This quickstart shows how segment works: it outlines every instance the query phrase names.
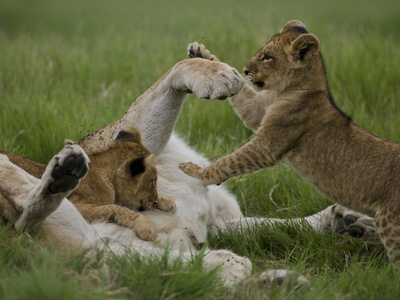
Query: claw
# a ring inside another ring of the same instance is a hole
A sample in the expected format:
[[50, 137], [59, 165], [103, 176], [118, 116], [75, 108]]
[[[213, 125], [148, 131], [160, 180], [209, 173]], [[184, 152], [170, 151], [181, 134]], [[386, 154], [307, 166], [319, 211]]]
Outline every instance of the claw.
[[194, 58], [195, 56], [194, 49], [193, 51], [193, 46], [192, 44], [189, 50], [189, 56], [190, 58]]
[[198, 49], [196, 53], [196, 56], [200, 58], [204, 58], [203, 57], [199, 46]]

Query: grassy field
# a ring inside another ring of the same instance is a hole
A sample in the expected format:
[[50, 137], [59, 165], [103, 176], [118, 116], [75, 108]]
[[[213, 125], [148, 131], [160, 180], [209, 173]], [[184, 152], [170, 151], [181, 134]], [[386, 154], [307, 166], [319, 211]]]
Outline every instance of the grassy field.
[[[186, 45], [195, 40], [203, 43], [221, 59], [240, 70], [263, 42], [278, 31], [289, 19], [301, 19], [320, 40], [332, 93], [337, 103], [358, 124], [370, 131], [396, 142], [400, 142], [400, 38], [400, 4], [397, 0], [387, 1], [247, 1], [232, 0], [218, 1], [162, 1], [88, 0], [84, 1], [38, 0], [34, 1], [0, 0], [0, 148], [44, 163], [62, 147], [65, 137], [75, 140], [121, 117], [133, 101], [179, 60], [186, 58]], [[251, 287], [240, 286], [226, 291], [215, 279], [215, 272], [204, 272], [198, 260], [187, 266], [151, 260], [144, 262], [134, 255], [124, 258], [88, 260], [82, 253], [65, 256], [51, 247], [31, 242], [27, 235], [17, 235], [7, 226], [0, 229], [0, 299], [302, 299], [400, 299], [400, 272], [391, 269], [381, 243], [367, 243], [330, 234], [318, 235], [309, 230], [290, 226], [255, 228], [247, 238], [233, 234], [225, 234], [208, 242], [212, 248], [226, 248], [253, 260], [255, 273], [267, 268], [286, 268], [299, 271], [311, 281], [311, 287], [292, 292], [287, 286]], [[229, 180], [226, 185], [237, 195], [244, 213], [249, 216], [296, 217], [314, 213], [326, 207], [330, 202], [316, 191], [286, 164], [282, 163], [274, 168]], [[176, 128], [194, 146], [211, 159], [227, 154], [247, 141], [252, 135], [234, 114], [228, 103], [199, 100], [191, 95], [185, 104]]]

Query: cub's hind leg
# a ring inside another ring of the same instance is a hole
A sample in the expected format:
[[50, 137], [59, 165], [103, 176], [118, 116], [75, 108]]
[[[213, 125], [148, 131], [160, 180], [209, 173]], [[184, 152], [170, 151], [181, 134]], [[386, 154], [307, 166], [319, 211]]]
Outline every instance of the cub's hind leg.
[[58, 208], [62, 200], [70, 195], [79, 183], [82, 178], [87, 174], [89, 159], [86, 154], [79, 146], [71, 144], [67, 144], [61, 151], [50, 160], [42, 177], [39, 183], [33, 187], [22, 204], [22, 214], [15, 223], [15, 227], [18, 231], [32, 229], [36, 226]]

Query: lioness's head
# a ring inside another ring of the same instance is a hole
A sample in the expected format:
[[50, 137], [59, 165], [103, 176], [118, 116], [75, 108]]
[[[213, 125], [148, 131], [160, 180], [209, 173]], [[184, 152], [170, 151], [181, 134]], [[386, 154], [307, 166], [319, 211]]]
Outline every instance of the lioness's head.
[[268, 89], [273, 89], [279, 92], [289, 87], [296, 88], [301, 82], [303, 76], [307, 76], [304, 71], [307, 66], [312, 62], [319, 59], [319, 40], [313, 35], [308, 33], [304, 24], [299, 21], [289, 21], [278, 34], [275, 35], [263, 45], [251, 59], [244, 68], [244, 72], [255, 86], [257, 88], [261, 90]]

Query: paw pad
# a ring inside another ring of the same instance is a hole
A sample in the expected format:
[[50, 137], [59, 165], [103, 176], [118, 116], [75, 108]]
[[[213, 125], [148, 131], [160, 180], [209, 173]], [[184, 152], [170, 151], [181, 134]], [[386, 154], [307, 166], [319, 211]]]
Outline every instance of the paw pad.
[[349, 233], [347, 234], [353, 237], [358, 238], [362, 237], [364, 235], [364, 231], [363, 229], [359, 227], [354, 226], [350, 228], [349, 228], [347, 233]]
[[357, 226], [350, 226], [355, 223], [356, 223], [358, 219], [354, 216], [352, 215], [348, 215], [345, 217], [340, 219], [337, 224], [335, 231], [341, 234], [347, 234], [351, 236], [356, 238], [360, 238], [364, 235], [364, 231], [361, 227]]
[[346, 224], [346, 225], [350, 225], [356, 222], [357, 220], [357, 218], [351, 215], [347, 215], [349, 216], [346, 216], [344, 220]]
[[83, 155], [76, 156], [72, 155], [65, 159], [63, 165], [58, 164], [54, 167], [51, 175], [55, 180], [49, 186], [49, 191], [54, 194], [67, 192], [75, 188], [78, 184], [80, 179], [87, 173], [88, 169], [84, 159]]

